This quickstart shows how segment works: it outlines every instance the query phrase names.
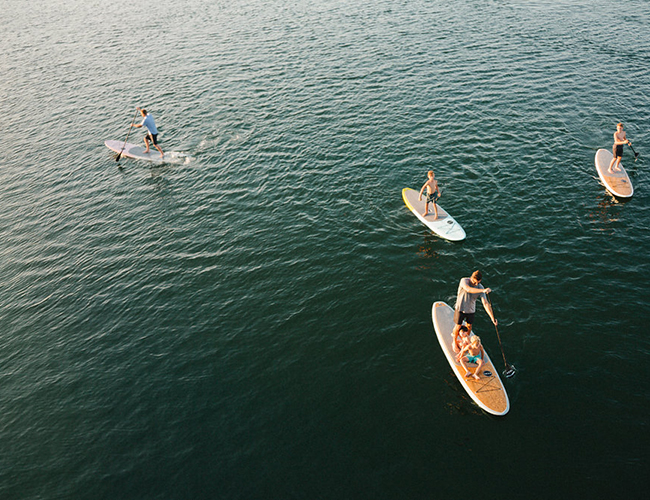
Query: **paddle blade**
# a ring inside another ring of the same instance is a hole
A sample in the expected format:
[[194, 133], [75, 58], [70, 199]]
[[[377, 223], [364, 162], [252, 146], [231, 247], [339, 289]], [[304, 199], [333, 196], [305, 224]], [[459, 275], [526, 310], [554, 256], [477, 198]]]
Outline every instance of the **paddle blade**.
[[118, 153], [116, 156], [115, 160], [116, 162], [120, 160], [121, 154], [122, 153]]
[[503, 374], [506, 378], [511, 378], [515, 375], [516, 371], [515, 367], [512, 365], [508, 365], [504, 371]]

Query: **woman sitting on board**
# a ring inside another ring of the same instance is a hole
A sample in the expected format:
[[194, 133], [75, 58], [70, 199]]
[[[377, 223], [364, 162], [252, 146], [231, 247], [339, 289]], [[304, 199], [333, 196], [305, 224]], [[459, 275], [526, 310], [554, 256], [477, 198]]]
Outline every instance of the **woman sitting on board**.
[[622, 159], [623, 153], [623, 146], [626, 144], [631, 145], [631, 141], [627, 140], [625, 131], [623, 129], [623, 124], [618, 122], [617, 126], [617, 130], [614, 134], [613, 156], [614, 156], [610, 163], [608, 170], [608, 173], [620, 172], [622, 170], [619, 166]]
[[[476, 380], [481, 380], [478, 374], [484, 362], [485, 353], [479, 337], [473, 334], [470, 338], [470, 343], [464, 346], [459, 353], [457, 358], [465, 370], [466, 372], [465, 377], [470, 378], [472, 377]], [[469, 370], [467, 363], [477, 364], [477, 367], [474, 373]]]
[[469, 336], [469, 330], [467, 326], [461, 325], [458, 332], [458, 336], [451, 341], [455, 344], [453, 347], [454, 352], [460, 352], [464, 347], [470, 343]]

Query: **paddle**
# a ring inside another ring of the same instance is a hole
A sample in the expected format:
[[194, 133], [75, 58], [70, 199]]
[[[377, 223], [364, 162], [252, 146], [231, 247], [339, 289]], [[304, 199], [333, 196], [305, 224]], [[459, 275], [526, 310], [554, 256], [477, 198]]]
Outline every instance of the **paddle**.
[[635, 163], [637, 159], [639, 155], [640, 154], [636, 152], [632, 146], [631, 143], [628, 143], [628, 144], [632, 150], [635, 156]]
[[123, 146], [121, 150], [121, 151], [117, 154], [115, 162], [119, 161], [119, 160], [128, 140], [131, 130], [133, 127], [134, 122], [138, 113], [138, 112], [137, 108], [133, 118], [128, 132]]
[[[497, 326], [495, 324], [495, 329], [502, 354], [505, 367], [503, 374], [506, 378], [510, 378], [514, 376], [516, 372], [514, 365], [509, 365], [506, 360], [499, 333]], [[492, 309], [492, 305], [488, 294], [486, 294], [489, 304]]]

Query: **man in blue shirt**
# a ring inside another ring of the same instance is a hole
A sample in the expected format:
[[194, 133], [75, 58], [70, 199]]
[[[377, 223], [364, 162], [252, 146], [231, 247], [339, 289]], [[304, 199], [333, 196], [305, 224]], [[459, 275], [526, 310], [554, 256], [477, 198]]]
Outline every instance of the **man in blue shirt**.
[[161, 158], [163, 158], [163, 151], [159, 146], [157, 142], [157, 138], [158, 132], [152, 115], [148, 113], [145, 109], [140, 109], [138, 106], [136, 109], [140, 112], [144, 119], [143, 119], [142, 123], [133, 125], [137, 128], [140, 128], [144, 126], [148, 131], [144, 138], [144, 140], [146, 147], [144, 153], [149, 153], [150, 151], [149, 140], [150, 138], [154, 146], [160, 153]]

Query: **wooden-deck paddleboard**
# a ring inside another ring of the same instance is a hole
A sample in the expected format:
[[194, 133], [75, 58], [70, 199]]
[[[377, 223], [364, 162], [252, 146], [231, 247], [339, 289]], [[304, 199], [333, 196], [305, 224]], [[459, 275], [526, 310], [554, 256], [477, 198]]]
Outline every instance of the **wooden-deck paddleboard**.
[[[484, 344], [485, 358], [479, 374], [480, 380], [465, 378], [465, 371], [461, 364], [456, 361], [456, 355], [453, 351], [452, 344], [452, 334], [455, 324], [453, 318], [454, 310], [444, 302], [438, 301], [432, 305], [432, 316], [434, 328], [439, 342], [444, 353], [456, 376], [465, 390], [479, 407], [491, 414], [499, 416], [505, 415], [510, 409], [509, 400], [504, 386], [495, 368], [488, 355]], [[476, 365], [468, 365], [472, 372], [476, 372]]]
[[632, 184], [628, 175], [622, 164], [619, 164], [620, 172], [608, 173], [609, 164], [613, 158], [612, 152], [605, 149], [598, 149], [595, 158], [595, 166], [601, 181], [608, 191], [617, 197], [624, 198], [629, 198], [633, 196], [634, 190]]
[[437, 203], [438, 218], [434, 220], [435, 215], [432, 206], [429, 207], [429, 212], [426, 217], [421, 214], [424, 212], [426, 201], [423, 195], [423, 199], [418, 201], [419, 191], [408, 188], [402, 189], [402, 196], [406, 205], [419, 220], [435, 234], [450, 241], [460, 241], [466, 239], [466, 234], [464, 230], [456, 220], [441, 207]]
[[121, 153], [121, 156], [151, 162], [156, 164], [169, 163], [181, 163], [186, 162], [189, 157], [185, 153], [171, 151], [169, 152], [164, 152], [163, 158], [160, 157], [160, 153], [152, 146], [147, 154], [144, 151], [144, 146], [130, 143], [125, 143], [124, 141], [106, 140], [105, 144], [108, 148], [117, 153]]

